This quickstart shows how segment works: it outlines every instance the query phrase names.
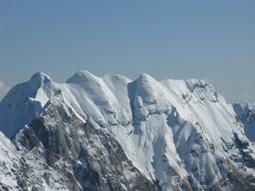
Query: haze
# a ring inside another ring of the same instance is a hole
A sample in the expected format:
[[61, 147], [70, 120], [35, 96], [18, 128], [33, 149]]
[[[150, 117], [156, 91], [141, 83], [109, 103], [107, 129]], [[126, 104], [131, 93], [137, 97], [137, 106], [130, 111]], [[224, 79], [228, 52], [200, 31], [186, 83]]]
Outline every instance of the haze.
[[120, 0], [96, 1], [87, 0], [75, 1], [58, 0], [54, 1], [47, 0], [41, 1], [28, 0], [24, 1], [0, 1], [0, 91], [2, 96], [15, 84], [29, 79], [34, 72], [41, 71], [47, 73], [56, 81], [63, 82], [78, 70], [84, 69], [98, 75], [119, 73], [133, 79], [141, 73], [147, 72], [158, 79], [174, 78], [185, 79], [193, 78], [206, 79], [214, 84], [217, 89], [230, 100], [247, 99], [251, 101], [255, 101], [255, 27], [254, 23], [255, 17], [255, 1], [220, 0], [210, 1], [160, 1], [136, 0], [124, 1]]

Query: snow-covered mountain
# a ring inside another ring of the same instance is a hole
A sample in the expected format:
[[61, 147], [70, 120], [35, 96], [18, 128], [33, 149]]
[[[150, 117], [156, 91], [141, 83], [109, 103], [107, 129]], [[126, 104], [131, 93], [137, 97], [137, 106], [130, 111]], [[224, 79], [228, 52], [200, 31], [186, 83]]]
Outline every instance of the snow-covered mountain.
[[5, 190], [120, 190], [245, 190], [255, 190], [255, 158], [254, 135], [255, 131], [254, 118], [254, 110], [250, 107], [239, 104], [231, 105], [219, 94], [215, 90], [211, 84], [201, 80], [170, 80], [158, 81], [147, 74], [141, 74], [135, 81], [119, 75], [109, 75], [98, 77], [86, 71], [80, 71], [63, 83], [54, 82], [49, 76], [41, 73], [35, 73], [29, 81], [13, 87], [0, 104], [0, 130], [6, 135], [0, 134], [0, 189]]
[[233, 106], [237, 114], [238, 121], [239, 119], [244, 127], [244, 130], [247, 137], [248, 139], [249, 137], [250, 141], [255, 142], [255, 104], [251, 104], [246, 102], [244, 103], [237, 103], [233, 104]]

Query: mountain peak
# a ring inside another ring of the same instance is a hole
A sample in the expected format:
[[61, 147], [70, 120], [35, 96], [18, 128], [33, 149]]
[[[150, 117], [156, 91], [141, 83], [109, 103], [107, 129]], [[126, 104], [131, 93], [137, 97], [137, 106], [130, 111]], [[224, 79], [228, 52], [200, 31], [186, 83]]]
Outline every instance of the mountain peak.
[[[132, 185], [146, 181], [161, 190], [215, 190], [218, 185], [225, 190], [239, 190], [244, 187], [244, 190], [255, 190], [251, 181], [249, 185], [251, 189], [246, 189], [242, 182], [249, 183], [249, 172], [255, 173], [255, 160], [253, 147], [249, 146], [253, 144], [255, 138], [247, 135], [254, 135], [254, 111], [238, 112], [220, 96], [216, 92], [211, 84], [203, 80], [172, 80], [158, 81], [144, 72], [136, 80], [131, 81], [121, 76], [114, 75], [96, 76], [87, 71], [82, 70], [77, 72], [65, 83], [54, 82], [44, 73], [35, 73], [29, 81], [15, 86], [0, 104], [0, 129], [6, 136], [14, 141], [26, 163], [34, 174], [25, 174], [24, 177], [32, 178], [23, 181], [29, 185], [38, 184], [44, 190], [50, 187], [54, 190], [72, 190], [75, 183], [80, 190], [136, 190]], [[19, 179], [15, 175], [23, 172], [24, 166], [22, 161], [19, 169], [12, 175], [14, 182]], [[0, 165], [0, 177], [5, 177], [9, 174], [4, 165]], [[116, 183], [128, 186], [112, 188]], [[109, 183], [109, 189], [105, 189], [109, 179], [114, 181]], [[147, 188], [141, 189], [137, 186], [137, 190], [156, 190]], [[14, 161], [11, 156], [4, 161]], [[12, 144], [0, 140], [0, 148], [2, 143]], [[3, 148], [11, 151], [12, 146]], [[119, 181], [119, 177], [123, 177], [124, 182]], [[237, 179], [228, 178], [228, 174], [232, 177], [237, 177]], [[2, 184], [2, 180], [0, 180], [0, 191]], [[94, 189], [93, 185], [100, 186]], [[246, 133], [243, 133], [243, 125]], [[3, 139], [0, 132], [0, 139]], [[22, 156], [17, 156], [18, 160]], [[2, 171], [5, 175], [1, 176]]]
[[30, 85], [33, 87], [38, 88], [42, 86], [44, 84], [48, 84], [53, 81], [52, 80], [47, 74], [40, 72], [36, 72], [38, 73], [33, 74], [30, 80], [29, 81]]
[[52, 79], [46, 74], [42, 72], [37, 72], [33, 74], [31, 78], [31, 80], [40, 80], [41, 81], [45, 79], [50, 80]]
[[99, 78], [100, 77], [98, 77], [90, 72], [85, 70], [81, 70], [77, 72], [74, 75], [65, 82], [69, 83], [77, 83], [86, 82], [91, 80], [95, 80]]
[[203, 88], [203, 89], [207, 87], [211, 88], [209, 89], [214, 89], [213, 85], [206, 81], [207, 80], [190, 79], [185, 81], [187, 82], [186, 83], [189, 90], [193, 92], [196, 88]]
[[147, 73], [141, 73], [137, 79], [137, 80], [148, 81], [148, 82], [152, 81], [156, 81], [152, 76]]

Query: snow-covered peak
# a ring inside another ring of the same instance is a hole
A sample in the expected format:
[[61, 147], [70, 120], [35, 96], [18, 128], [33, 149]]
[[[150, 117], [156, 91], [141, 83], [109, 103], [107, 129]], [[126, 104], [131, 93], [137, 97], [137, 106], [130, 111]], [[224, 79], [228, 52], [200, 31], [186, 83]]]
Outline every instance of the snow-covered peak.
[[214, 89], [212, 84], [211, 84], [204, 80], [190, 79], [185, 81], [187, 82], [186, 83], [189, 90], [193, 92], [196, 88], [205, 88], [210, 87], [208, 88]]
[[1, 102], [0, 105], [0, 130], [4, 132], [8, 137], [12, 137], [16, 132], [18, 130], [28, 123], [37, 115], [42, 112], [43, 108], [50, 98], [54, 93], [55, 86], [53, 81], [46, 74], [40, 73], [35, 73], [29, 81], [22, 83], [17, 85], [12, 88]]
[[[90, 124], [99, 132], [103, 132], [111, 139], [115, 139], [120, 145], [128, 159], [148, 180], [155, 183], [164, 190], [175, 190], [184, 182], [188, 182], [197, 190], [209, 190], [219, 183], [228, 171], [229, 165], [232, 169], [232, 157], [239, 162], [243, 165], [249, 160], [249, 167], [253, 165], [253, 157], [241, 156], [249, 147], [248, 140], [243, 131], [242, 124], [238, 122], [236, 109], [223, 98], [208, 82], [201, 80], [167, 80], [159, 81], [147, 74], [142, 74], [133, 81], [121, 75], [107, 75], [100, 77], [94, 75], [86, 71], [80, 71], [63, 83], [56, 83], [43, 73], [37, 73], [27, 82], [15, 86], [3, 100], [0, 104], [0, 128], [9, 138], [15, 135], [26, 138], [25, 132], [30, 132], [28, 138], [32, 145], [29, 144], [28, 150], [34, 147], [43, 147], [40, 149], [53, 149], [48, 146], [54, 146], [56, 140], [66, 141], [66, 152], [60, 154], [61, 161], [66, 159], [61, 154], [68, 155], [68, 151], [79, 151], [77, 146], [83, 145], [90, 136], [86, 125]], [[90, 148], [87, 155], [99, 156], [90, 143], [86, 146]], [[109, 149], [107, 145], [109, 141], [102, 141], [103, 148]], [[119, 156], [109, 155], [109, 159], [114, 161]], [[76, 146], [71, 148], [69, 142], [74, 142]], [[42, 118], [47, 125], [39, 123]], [[35, 139], [39, 145], [33, 145]], [[243, 110], [246, 106], [240, 106]], [[54, 133], [59, 132], [56, 137]], [[15, 133], [19, 130], [19, 135]], [[14, 139], [18, 141], [23, 139]]]
[[[143, 73], [135, 80], [131, 83], [129, 85], [130, 93], [132, 93], [135, 95], [133, 96], [140, 97], [136, 99], [142, 99], [144, 103], [145, 104], [152, 104], [156, 102], [157, 100], [162, 99], [162, 96], [164, 96], [164, 92], [160, 85], [158, 81], [157, 81], [151, 76], [147, 74]], [[138, 105], [143, 104], [143, 103], [137, 103]], [[137, 100], [138, 102], [140, 101], [138, 100]]]
[[52, 81], [50, 77], [46, 74], [42, 72], [38, 72], [34, 74], [33, 74], [30, 80], [31, 81], [35, 83], [41, 83], [42, 85], [43, 82], [47, 82]]
[[[183, 118], [196, 124], [201, 118], [195, 115], [194, 110], [201, 109], [201, 104], [206, 111], [211, 112], [207, 105], [211, 102], [216, 102], [219, 96], [209, 83], [205, 81], [199, 80], [190, 80], [186, 81], [180, 80], [170, 80], [158, 81], [148, 74], [141, 74], [136, 80], [132, 81], [120, 75], [108, 75], [101, 77], [96, 76], [87, 71], [81, 70], [62, 84], [52, 81], [50, 77], [42, 73], [35, 73], [29, 81], [18, 85], [13, 88], [3, 100], [0, 106], [0, 121], [2, 125], [0, 128], [6, 135], [10, 137], [19, 129], [31, 121], [34, 117], [42, 112], [45, 105], [51, 98], [60, 94], [64, 101], [68, 106], [72, 107], [75, 112], [83, 118], [93, 117], [95, 121], [104, 126], [111, 124], [130, 124], [133, 119], [146, 119], [150, 113], [169, 113], [174, 106]], [[221, 102], [225, 104], [225, 99]]]
[[88, 71], [84, 70], [81, 70], [77, 72], [73, 75], [75, 76], [73, 76], [67, 80], [67, 83], [78, 83], [76, 84], [84, 83], [90, 81], [95, 81], [99, 79], [100, 78], [96, 76]]
[[139, 80], [150, 81], [155, 81], [155, 80], [152, 76], [147, 73], [141, 73], [138, 77]]

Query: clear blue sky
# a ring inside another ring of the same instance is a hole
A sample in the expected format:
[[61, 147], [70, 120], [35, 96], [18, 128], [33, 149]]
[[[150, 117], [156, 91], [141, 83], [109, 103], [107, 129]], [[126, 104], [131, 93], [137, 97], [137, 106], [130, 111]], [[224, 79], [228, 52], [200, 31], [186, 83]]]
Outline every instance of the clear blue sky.
[[41, 71], [47, 73], [56, 81], [64, 81], [79, 69], [86, 69], [98, 75], [113, 73], [119, 73], [134, 78], [143, 72], [149, 73], [158, 79], [171, 78], [179, 78], [183, 79], [194, 78], [209, 79], [218, 90], [229, 98], [245, 97], [255, 101], [255, 0], [249, 0], [164, 0], [81, 0], [70, 1], [63, 0], [1, 0], [0, 5], [0, 80], [9, 86], [28, 79], [34, 72]]

